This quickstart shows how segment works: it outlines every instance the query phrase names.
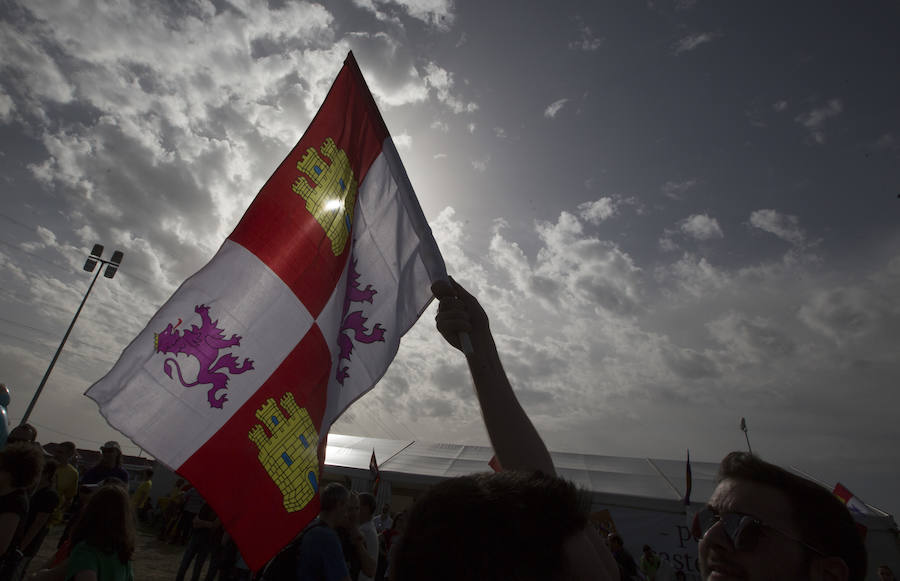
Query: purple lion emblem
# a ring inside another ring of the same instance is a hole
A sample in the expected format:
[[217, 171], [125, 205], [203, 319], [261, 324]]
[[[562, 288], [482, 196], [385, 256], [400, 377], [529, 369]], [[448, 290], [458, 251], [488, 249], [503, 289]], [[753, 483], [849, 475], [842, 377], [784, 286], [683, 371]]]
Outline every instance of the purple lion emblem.
[[221, 408], [228, 399], [227, 394], [218, 392], [226, 389], [229, 375], [221, 369], [226, 369], [233, 374], [240, 374], [254, 369], [252, 360], [245, 358], [243, 364], [238, 365], [238, 359], [229, 352], [219, 356], [220, 350], [234, 346], [239, 346], [241, 337], [233, 334], [230, 339], [225, 339], [224, 331], [217, 327], [218, 321], [213, 322], [209, 315], [209, 307], [205, 305], [197, 305], [194, 310], [201, 316], [202, 326], [191, 325], [191, 329], [182, 332], [174, 329], [181, 324], [181, 318], [174, 327], [171, 323], [160, 333], [156, 335], [156, 351], [160, 353], [173, 353], [176, 357], [180, 354], [195, 357], [200, 364], [197, 379], [189, 384], [185, 382], [178, 362], [173, 358], [166, 358], [164, 364], [164, 372], [173, 379], [173, 367], [177, 372], [180, 383], [186, 388], [202, 384], [212, 384], [208, 392], [208, 402], [212, 408]]
[[361, 310], [354, 311], [348, 314], [352, 302], [373, 302], [373, 296], [378, 293], [368, 284], [365, 289], [361, 289], [358, 281], [360, 274], [355, 270], [356, 263], [354, 259], [351, 263], [348, 275], [347, 286], [343, 307], [342, 316], [343, 321], [339, 331], [338, 342], [340, 350], [338, 368], [336, 374], [337, 381], [342, 385], [349, 375], [347, 366], [341, 367], [340, 362], [344, 360], [349, 361], [354, 348], [354, 341], [369, 344], [379, 341], [383, 342], [385, 329], [380, 324], [376, 324], [370, 332], [366, 327], [367, 319]]

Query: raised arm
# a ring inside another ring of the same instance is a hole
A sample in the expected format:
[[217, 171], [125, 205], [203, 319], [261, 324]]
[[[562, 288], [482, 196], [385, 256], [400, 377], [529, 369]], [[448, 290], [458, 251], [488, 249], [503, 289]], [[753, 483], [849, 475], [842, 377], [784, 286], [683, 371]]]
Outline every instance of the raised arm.
[[438, 329], [447, 341], [456, 348], [462, 350], [459, 335], [462, 331], [469, 334], [474, 351], [466, 356], [485, 424], [497, 458], [504, 470], [525, 471], [540, 471], [549, 475], [556, 475], [549, 452], [538, 433], [516, 398], [504, 370], [491, 332], [487, 315], [476, 299], [451, 278], [449, 282], [439, 281], [432, 285], [432, 291], [440, 302], [436, 320]]

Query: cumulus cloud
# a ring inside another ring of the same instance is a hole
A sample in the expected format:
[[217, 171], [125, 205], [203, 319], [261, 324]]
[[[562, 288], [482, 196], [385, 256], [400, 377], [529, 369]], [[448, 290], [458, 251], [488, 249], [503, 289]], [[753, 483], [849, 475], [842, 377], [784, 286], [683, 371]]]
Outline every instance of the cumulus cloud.
[[585, 202], [578, 206], [581, 218], [594, 224], [598, 224], [615, 215], [617, 211], [617, 202], [611, 197], [606, 196], [594, 201]]
[[16, 108], [13, 99], [0, 88], [0, 122], [7, 122], [11, 120]]
[[795, 352], [796, 346], [793, 340], [783, 332], [775, 322], [764, 317], [751, 317], [735, 312], [730, 312], [719, 318], [708, 322], [706, 326], [714, 339], [726, 348], [729, 360], [734, 363], [739, 364], [771, 362], [775, 359], [789, 357]]
[[684, 233], [698, 240], [709, 240], [715, 238], [723, 238], [724, 235], [716, 218], [708, 216], [707, 214], [696, 214], [690, 216], [682, 221], [679, 226], [680, 230]]
[[693, 214], [677, 223], [676, 228], [666, 228], [658, 240], [658, 247], [664, 252], [672, 252], [680, 248], [677, 239], [685, 237], [701, 241], [724, 238], [724, 234], [716, 218], [710, 216], [706, 214]]
[[794, 245], [802, 245], [805, 239], [805, 233], [799, 226], [799, 219], [795, 216], [782, 214], [773, 209], [761, 209], [751, 213], [750, 220], [750, 224], [755, 227], [772, 234]]
[[436, 120], [431, 123], [430, 128], [441, 132], [445, 133], [449, 132], [449, 125], [445, 122], [440, 120]]
[[393, 140], [395, 144], [398, 149], [408, 149], [412, 147], [413, 138], [407, 133], [403, 132], [404, 133], [397, 134], [393, 136]]
[[678, 55], [682, 53], [692, 51], [704, 44], [710, 43], [716, 39], [721, 35], [715, 33], [705, 32], [703, 33], [692, 34], [679, 39], [673, 46], [674, 54]]
[[843, 109], [843, 102], [839, 99], [835, 98], [830, 100], [823, 106], [814, 108], [797, 116], [794, 120], [803, 126], [809, 133], [811, 140], [817, 144], [825, 144], [826, 138], [824, 127], [827, 121], [836, 117], [842, 113]]
[[367, 83], [380, 106], [387, 108], [424, 102], [430, 97], [427, 82], [420, 74], [413, 55], [406, 45], [384, 31], [375, 33], [361, 32], [352, 32], [347, 35], [347, 43], [355, 52], [360, 66], [367, 78]]
[[680, 348], [673, 346], [667, 346], [662, 352], [663, 359], [671, 370], [682, 380], [696, 380], [716, 377], [721, 373], [715, 360], [708, 355], [690, 348]]
[[667, 231], [658, 239], [658, 245], [660, 249], [664, 252], [673, 252], [679, 249], [678, 245], [671, 236], [671, 232]]
[[556, 117], [559, 112], [570, 99], [565, 98], [557, 100], [547, 106], [544, 112], [544, 116], [551, 119]]
[[704, 257], [700, 257], [686, 252], [678, 261], [664, 268], [658, 274], [664, 279], [669, 280], [673, 290], [686, 293], [692, 298], [709, 297], [729, 287], [732, 283], [732, 279], [727, 272], [715, 267]]
[[561, 284], [574, 304], [582, 304], [590, 310], [604, 309], [618, 313], [630, 314], [637, 312], [640, 308], [641, 269], [636, 266], [632, 258], [614, 243], [583, 235], [583, 226], [574, 215], [564, 211], [556, 223], [538, 222], [537, 233], [545, 247], [538, 252], [533, 289], [536, 293], [547, 301], [560, 301]]
[[780, 100], [775, 102], [772, 106], [773, 110], [777, 112], [783, 112], [787, 109], [789, 105], [788, 101], [784, 100]]
[[426, 75], [425, 80], [429, 88], [435, 92], [439, 101], [445, 105], [453, 112], [458, 114], [465, 112], [470, 113], [478, 110], [478, 104], [474, 102], [467, 102], [451, 92], [454, 86], [453, 74], [433, 62], [429, 62], [426, 66]]
[[447, 30], [451, 27], [455, 20], [454, 4], [452, 0], [354, 0], [354, 4], [373, 13], [380, 20], [398, 22], [397, 10], [404, 15], [414, 18], [441, 30]]
[[888, 308], [881, 298], [860, 286], [853, 286], [819, 290], [801, 307], [798, 315], [801, 320], [812, 329], [828, 337], [839, 344], [853, 341], [873, 332], [881, 322], [882, 315]]

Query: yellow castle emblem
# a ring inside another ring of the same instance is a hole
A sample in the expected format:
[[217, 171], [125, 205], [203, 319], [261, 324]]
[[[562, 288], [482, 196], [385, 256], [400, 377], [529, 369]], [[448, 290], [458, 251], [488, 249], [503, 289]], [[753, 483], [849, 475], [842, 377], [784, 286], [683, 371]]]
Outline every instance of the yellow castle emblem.
[[[306, 409], [298, 407], [292, 393], [285, 393], [280, 400], [280, 410], [273, 398], [269, 398], [254, 414], [266, 427], [271, 436], [267, 436], [262, 426], [255, 424], [248, 434], [250, 440], [256, 444], [259, 450], [258, 458], [269, 475], [282, 492], [284, 506], [288, 513], [301, 510], [313, 499], [318, 489], [318, 459], [317, 455], [318, 437], [317, 432]], [[287, 412], [287, 418], [283, 412]]]
[[302, 174], [297, 178], [292, 186], [292, 190], [306, 201], [306, 208], [323, 228], [331, 242], [332, 251], [336, 257], [343, 252], [350, 234], [357, 194], [357, 183], [350, 165], [349, 159], [343, 150], [339, 149], [332, 138], [326, 138], [319, 151], [312, 147], [308, 148], [304, 156], [297, 164], [297, 168]]

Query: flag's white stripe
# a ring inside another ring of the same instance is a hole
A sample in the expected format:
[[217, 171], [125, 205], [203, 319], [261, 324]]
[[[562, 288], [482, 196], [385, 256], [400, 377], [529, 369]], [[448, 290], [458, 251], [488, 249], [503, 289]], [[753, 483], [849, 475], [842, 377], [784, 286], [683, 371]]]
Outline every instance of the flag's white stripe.
[[[368, 333], [379, 323], [385, 328], [384, 341], [370, 344], [356, 342], [350, 360], [338, 361], [337, 334], [347, 273], [346, 269], [337, 292], [318, 320], [332, 351], [334, 363], [328, 390], [328, 401], [322, 428], [323, 434], [345, 409], [381, 379], [398, 350], [401, 336], [414, 324], [431, 299], [430, 285], [433, 280], [447, 278], [444, 264], [392, 142], [389, 137], [384, 143], [382, 153], [375, 159], [359, 189], [358, 203], [354, 219], [354, 242], [352, 257], [356, 262], [360, 289], [370, 285], [377, 291], [372, 302], [351, 303], [348, 312], [363, 310]], [[349, 375], [341, 385], [335, 378], [336, 366], [347, 366]]]
[[[222, 427], [239, 407], [244, 404], [277, 368], [308, 331], [313, 321], [311, 315], [286, 284], [259, 259], [237, 243], [226, 241], [211, 262], [183, 284], [124, 352], [110, 373], [89, 389], [87, 395], [96, 401], [107, 420], [141, 447], [151, 451], [160, 461], [176, 469]], [[154, 334], [183, 318], [178, 330], [184, 330], [201, 323], [193, 307], [201, 304], [209, 305], [211, 318], [229, 339], [234, 333], [242, 337], [240, 346], [220, 349], [218, 355], [233, 353], [241, 364], [246, 357], [252, 359], [254, 369], [240, 374], [229, 374], [228, 399], [221, 410], [211, 407], [207, 400], [208, 384], [186, 388], [181, 385], [176, 372], [171, 379], [164, 372], [164, 362], [168, 357], [177, 360], [187, 383], [197, 378], [198, 362], [194, 357], [159, 353], [154, 351]]]

